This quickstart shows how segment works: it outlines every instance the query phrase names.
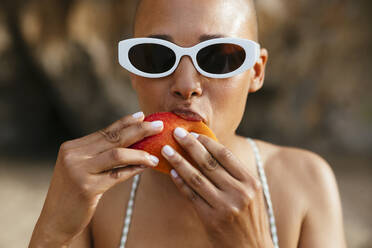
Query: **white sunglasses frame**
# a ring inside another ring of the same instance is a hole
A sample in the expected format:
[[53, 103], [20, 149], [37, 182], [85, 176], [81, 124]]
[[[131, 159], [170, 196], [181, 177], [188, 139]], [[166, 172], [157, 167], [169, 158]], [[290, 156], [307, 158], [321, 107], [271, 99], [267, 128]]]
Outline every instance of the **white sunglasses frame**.
[[[143, 77], [152, 78], [158, 78], [165, 77], [173, 73], [177, 68], [181, 58], [186, 55], [190, 57], [197, 71], [204, 76], [212, 78], [226, 78], [234, 76], [252, 68], [260, 56], [260, 45], [256, 42], [251, 40], [240, 38], [216, 38], [207, 40], [199, 43], [191, 47], [181, 47], [169, 41], [156, 38], [130, 38], [119, 42], [118, 47], [118, 52], [119, 64], [130, 72]], [[242, 65], [232, 72], [221, 74], [217, 74], [209, 73], [201, 69], [198, 64], [196, 58], [197, 53], [203, 48], [215, 44], [220, 44], [223, 43], [234, 44], [241, 47], [245, 50], [246, 56]], [[129, 59], [129, 50], [134, 46], [140, 44], [147, 44], [149, 43], [162, 45], [171, 49], [176, 54], [176, 60], [172, 68], [165, 72], [161, 73], [147, 73], [139, 70], [132, 65]]]

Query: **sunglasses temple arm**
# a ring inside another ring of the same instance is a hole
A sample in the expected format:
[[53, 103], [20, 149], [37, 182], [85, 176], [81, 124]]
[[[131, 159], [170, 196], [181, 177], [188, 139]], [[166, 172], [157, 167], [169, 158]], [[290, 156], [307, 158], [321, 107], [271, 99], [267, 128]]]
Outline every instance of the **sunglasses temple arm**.
[[258, 44], [256, 51], [256, 63], [260, 57], [260, 47]]

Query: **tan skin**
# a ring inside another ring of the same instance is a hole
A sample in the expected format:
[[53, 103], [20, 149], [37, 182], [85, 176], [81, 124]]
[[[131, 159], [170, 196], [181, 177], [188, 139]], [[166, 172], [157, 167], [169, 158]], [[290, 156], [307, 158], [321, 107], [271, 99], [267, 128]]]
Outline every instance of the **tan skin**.
[[[168, 111], [177, 106], [192, 107], [207, 118], [207, 123], [219, 140], [219, 144], [202, 135], [196, 138], [189, 134], [184, 138], [175, 138], [179, 143], [198, 163], [201, 169], [197, 170], [177, 154], [169, 157], [164, 154], [180, 176], [176, 178], [147, 168], [153, 166], [146, 152], [125, 148], [144, 137], [159, 133], [162, 129], [152, 129], [150, 123], [128, 116], [111, 125], [107, 130], [119, 130], [121, 139], [117, 144], [109, 142], [98, 132], [64, 143], [60, 148], [54, 173], [45, 203], [31, 240], [29, 247], [94, 247], [118, 247], [122, 231], [124, 215], [134, 174], [142, 173], [126, 247], [273, 247], [267, 220], [267, 212], [257, 172], [253, 151], [245, 138], [234, 133], [242, 118], [248, 93], [257, 91], [262, 87], [268, 54], [267, 49], [261, 49], [260, 60], [249, 70], [232, 78], [222, 79], [207, 78], [197, 73], [189, 57], [183, 57], [176, 71], [170, 76], [159, 79], [148, 79], [131, 74], [132, 85], [137, 94], [141, 108], [146, 115], [157, 111]], [[271, 194], [277, 225], [280, 247], [345, 247], [341, 206], [335, 178], [328, 164], [316, 154], [296, 148], [283, 147], [256, 140], [263, 162]], [[165, 35], [178, 45], [188, 47], [199, 43], [202, 37], [218, 35], [255, 39], [250, 8], [241, 1], [157, 0], [156, 4], [145, 0], [140, 8], [136, 21], [135, 36]], [[215, 170], [207, 170], [211, 154], [219, 161]], [[118, 166], [124, 166], [113, 173], [110, 169]], [[140, 168], [138, 164], [144, 164], [146, 168]], [[200, 180], [193, 180], [197, 174]]]

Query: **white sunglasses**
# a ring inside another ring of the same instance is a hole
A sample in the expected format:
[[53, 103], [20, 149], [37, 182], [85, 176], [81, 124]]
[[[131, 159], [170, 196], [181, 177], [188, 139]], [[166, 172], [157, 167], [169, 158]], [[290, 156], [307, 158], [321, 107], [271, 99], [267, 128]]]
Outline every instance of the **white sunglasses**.
[[247, 70], [254, 66], [260, 55], [260, 45], [254, 41], [240, 38], [216, 38], [204, 41], [192, 47], [181, 47], [171, 42], [162, 39], [154, 38], [131, 38], [119, 42], [118, 51], [119, 62], [122, 67], [135, 74], [143, 77], [152, 78], [158, 78], [165, 77], [173, 73], [176, 69], [181, 58], [185, 55], [190, 56], [197, 71], [204, 76], [212, 78], [226, 78], [234, 76]]

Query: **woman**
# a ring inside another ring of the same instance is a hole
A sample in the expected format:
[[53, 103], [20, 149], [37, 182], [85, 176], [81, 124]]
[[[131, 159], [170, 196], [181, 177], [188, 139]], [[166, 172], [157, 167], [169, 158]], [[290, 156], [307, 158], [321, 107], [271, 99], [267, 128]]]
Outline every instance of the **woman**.
[[[341, 206], [335, 178], [328, 164], [316, 154], [300, 149], [279, 146], [262, 141], [248, 139], [235, 134], [243, 114], [248, 93], [257, 91], [262, 87], [268, 54], [267, 50], [257, 45], [257, 24], [253, 2], [246, 0], [171, 0], [142, 0], [138, 8], [135, 21], [134, 34], [136, 38], [151, 37], [150, 52], [159, 53], [154, 57], [148, 57], [149, 50], [142, 47], [144, 40], [123, 41], [120, 46], [120, 63], [131, 72], [131, 83], [137, 94], [140, 105], [145, 115], [157, 112], [168, 111], [203, 120], [217, 136], [219, 144], [203, 135], [191, 134], [176, 128], [174, 136], [183, 149], [198, 163], [198, 168], [193, 167], [169, 146], [163, 148], [162, 154], [174, 167], [170, 176], [148, 168], [156, 166], [158, 159], [145, 152], [127, 148], [132, 144], [144, 138], [161, 132], [163, 127], [161, 122], [143, 122], [144, 115], [140, 112], [123, 118], [104, 129], [81, 138], [65, 142], [60, 148], [51, 184], [40, 216], [34, 230], [29, 247], [166, 247], [345, 247]], [[190, 56], [181, 56], [178, 65], [174, 53], [187, 53], [191, 50], [177, 48], [171, 44], [181, 47], [192, 47], [199, 57], [193, 61]], [[247, 62], [242, 71], [236, 71], [245, 57]], [[220, 44], [229, 40], [220, 37], [228, 37], [235, 46]], [[164, 45], [158, 52], [157, 44]], [[217, 46], [208, 46], [208, 41]]]

